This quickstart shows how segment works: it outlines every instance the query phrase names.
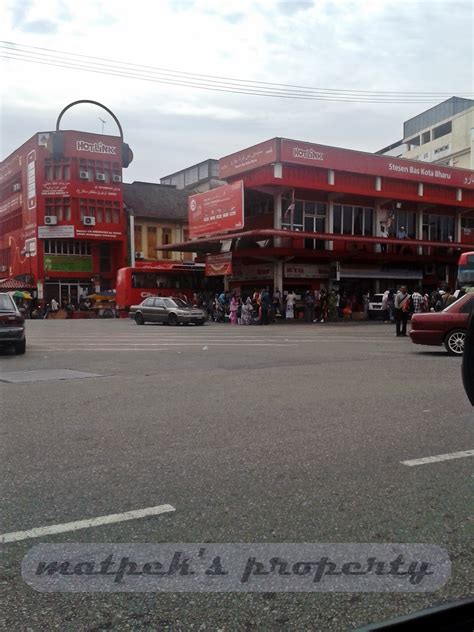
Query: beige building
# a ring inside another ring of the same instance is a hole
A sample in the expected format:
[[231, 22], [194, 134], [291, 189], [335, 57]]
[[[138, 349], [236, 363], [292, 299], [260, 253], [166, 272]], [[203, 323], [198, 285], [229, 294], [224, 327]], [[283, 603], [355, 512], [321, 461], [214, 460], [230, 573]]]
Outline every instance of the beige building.
[[132, 260], [147, 262], [170, 261], [193, 261], [195, 256], [191, 253], [185, 253], [165, 251], [161, 252], [157, 250], [160, 246], [189, 240], [187, 227], [188, 217], [187, 205], [188, 191], [179, 190], [175, 186], [144, 182], [134, 182], [123, 186], [123, 193], [126, 210], [130, 218], [130, 241], [129, 248]]
[[404, 138], [376, 153], [460, 168], [474, 169], [474, 100], [453, 97], [404, 122]]

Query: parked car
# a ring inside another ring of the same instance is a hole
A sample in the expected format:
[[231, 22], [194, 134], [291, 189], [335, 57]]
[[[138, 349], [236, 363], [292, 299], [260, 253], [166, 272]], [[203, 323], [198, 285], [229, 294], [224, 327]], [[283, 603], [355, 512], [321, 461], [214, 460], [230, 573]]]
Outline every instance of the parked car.
[[130, 318], [134, 319], [137, 325], [143, 325], [147, 322], [160, 323], [164, 323], [170, 325], [186, 324], [193, 323], [197, 325], [204, 325], [207, 319], [207, 314], [201, 309], [189, 306], [186, 302], [179, 298], [169, 297], [148, 297], [139, 305], [131, 306], [129, 314]]
[[464, 388], [467, 396], [471, 404], [474, 406], [474, 311], [469, 318], [467, 330], [467, 334], [463, 356], [462, 375]]
[[368, 307], [368, 319], [375, 319], [378, 317], [383, 317], [384, 316], [382, 308], [383, 294], [376, 294], [369, 298]]
[[21, 355], [25, 353], [26, 349], [25, 322], [23, 316], [20, 312], [16, 304], [9, 294], [4, 293], [0, 293], [0, 346], [13, 346], [17, 355]]
[[412, 315], [410, 337], [415, 344], [440, 346], [444, 344], [448, 353], [455, 356], [462, 356], [463, 354], [469, 317], [474, 307], [474, 294], [466, 294], [440, 312], [431, 312]]

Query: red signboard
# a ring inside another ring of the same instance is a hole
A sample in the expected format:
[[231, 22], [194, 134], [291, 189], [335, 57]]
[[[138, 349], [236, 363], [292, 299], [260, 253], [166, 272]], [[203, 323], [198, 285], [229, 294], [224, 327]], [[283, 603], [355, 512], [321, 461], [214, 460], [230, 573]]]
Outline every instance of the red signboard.
[[441, 166], [434, 164], [404, 159], [400, 159], [357, 151], [285, 139], [281, 139], [281, 162], [291, 163], [349, 172], [424, 182], [474, 189], [474, 172], [469, 170]]
[[205, 262], [205, 276], [226, 276], [232, 274], [232, 252], [227, 252], [229, 253], [224, 253], [212, 255], [207, 255]]
[[278, 146], [279, 138], [272, 139], [220, 159], [219, 162], [219, 177], [225, 179], [240, 173], [249, 171], [258, 167], [276, 162], [278, 154]]
[[193, 195], [188, 198], [189, 237], [199, 237], [212, 235], [243, 228], [244, 224], [243, 182], [239, 181], [234, 183], [221, 186], [204, 193]]

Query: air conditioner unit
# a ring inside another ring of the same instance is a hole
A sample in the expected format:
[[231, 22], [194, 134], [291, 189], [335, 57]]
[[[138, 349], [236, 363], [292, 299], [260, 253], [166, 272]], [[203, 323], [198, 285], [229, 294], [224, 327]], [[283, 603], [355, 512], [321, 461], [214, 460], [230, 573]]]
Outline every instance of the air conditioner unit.
[[89, 178], [89, 172], [87, 171], [80, 171], [79, 175], [80, 179], [83, 179], [88, 180]]
[[96, 180], [99, 181], [105, 181], [105, 174], [100, 172], [97, 172], [96, 175]]
[[96, 224], [96, 220], [95, 217], [91, 216], [84, 216], [82, 220], [84, 225], [87, 226], [93, 226]]
[[15, 183], [13, 186], [13, 192], [19, 192], [21, 189], [21, 184], [19, 183]]
[[139, 251], [135, 252], [135, 259], [143, 259], [143, 252]]
[[45, 225], [47, 226], [56, 225], [57, 223], [57, 217], [55, 216], [45, 216], [44, 221]]
[[0, 272], [6, 272], [7, 270], [7, 266], [0, 266]]
[[121, 183], [122, 179], [120, 175], [115, 175], [115, 173], [112, 177], [113, 182]]

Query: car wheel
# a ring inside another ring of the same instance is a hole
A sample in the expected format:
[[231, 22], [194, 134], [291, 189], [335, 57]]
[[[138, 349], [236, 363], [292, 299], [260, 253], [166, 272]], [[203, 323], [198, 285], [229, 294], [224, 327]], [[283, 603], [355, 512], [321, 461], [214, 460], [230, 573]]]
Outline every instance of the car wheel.
[[141, 313], [137, 313], [135, 316], [135, 321], [137, 325], [143, 325], [145, 324], [145, 320], [142, 314]]
[[15, 343], [14, 347], [16, 355], [21, 355], [25, 354], [26, 350], [26, 339], [23, 339], [22, 341]]
[[464, 347], [466, 336], [466, 332], [462, 330], [454, 330], [448, 334], [445, 340], [445, 345], [446, 349], [450, 355], [457, 356], [463, 356]]
[[176, 314], [172, 313], [168, 315], [168, 323], [170, 326], [174, 326], [178, 324], [178, 318]]

